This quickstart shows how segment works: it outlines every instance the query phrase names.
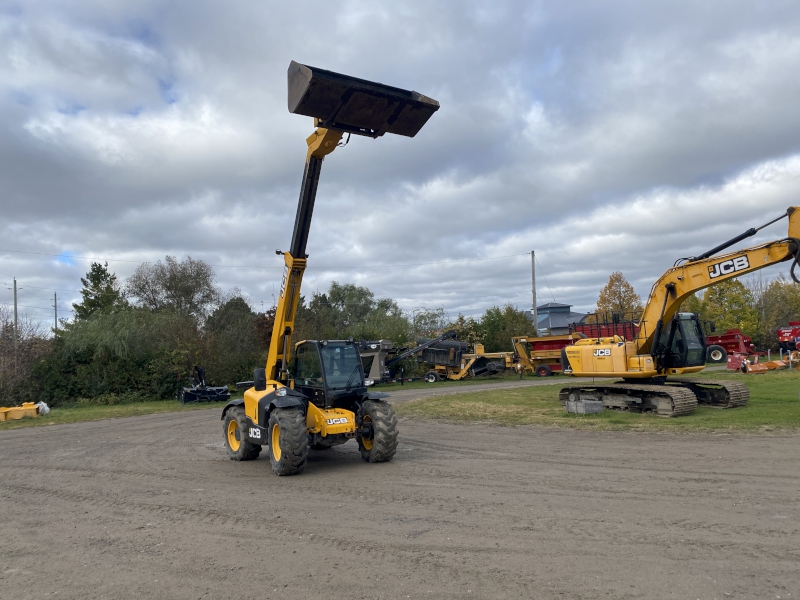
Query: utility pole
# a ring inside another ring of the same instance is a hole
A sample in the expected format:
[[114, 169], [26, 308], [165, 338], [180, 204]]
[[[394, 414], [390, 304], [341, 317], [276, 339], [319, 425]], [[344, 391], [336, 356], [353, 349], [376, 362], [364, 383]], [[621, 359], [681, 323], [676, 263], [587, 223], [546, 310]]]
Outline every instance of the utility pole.
[[17, 295], [17, 284], [15, 276], [13, 279], [13, 290], [14, 312], [14, 373], [16, 377], [17, 371], [18, 342], [19, 335], [18, 334], [18, 318]]
[[55, 334], [57, 334], [58, 326], [57, 305], [57, 294], [58, 293], [54, 292], [54, 330]]
[[538, 338], [538, 317], [536, 295], [536, 287], [535, 264], [535, 252], [531, 250], [532, 282], [532, 313], [535, 333]]

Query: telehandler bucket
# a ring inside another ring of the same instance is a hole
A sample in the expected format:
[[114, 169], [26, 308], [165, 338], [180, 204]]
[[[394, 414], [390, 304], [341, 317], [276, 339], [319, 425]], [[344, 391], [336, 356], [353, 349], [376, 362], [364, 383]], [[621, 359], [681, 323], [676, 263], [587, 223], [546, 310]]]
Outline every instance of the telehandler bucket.
[[288, 107], [290, 112], [318, 119], [317, 126], [375, 138], [390, 133], [411, 137], [415, 136], [440, 105], [437, 101], [418, 93], [360, 79], [305, 65], [292, 61], [288, 70]]

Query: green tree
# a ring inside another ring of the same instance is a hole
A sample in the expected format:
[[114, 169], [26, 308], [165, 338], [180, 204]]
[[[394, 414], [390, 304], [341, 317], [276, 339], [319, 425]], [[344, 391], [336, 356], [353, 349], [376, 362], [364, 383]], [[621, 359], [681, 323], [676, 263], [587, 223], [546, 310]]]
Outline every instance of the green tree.
[[612, 273], [607, 284], [600, 292], [597, 303], [597, 311], [600, 313], [618, 314], [624, 318], [638, 318], [644, 308], [641, 299], [636, 293], [632, 285], [626, 280], [620, 271]]
[[429, 309], [425, 307], [419, 307], [411, 312], [412, 315], [411, 326], [412, 331], [411, 338], [416, 339], [417, 337], [430, 338], [438, 337], [444, 331], [448, 324], [449, 320], [443, 308]]
[[763, 319], [763, 341], [759, 338], [754, 341], [760, 342], [759, 347], [766, 347], [777, 348], [778, 342], [776, 332], [777, 328], [788, 325], [789, 321], [800, 321], [800, 285], [788, 280], [781, 274], [766, 287], [760, 300], [762, 304], [760, 312]]
[[376, 299], [368, 288], [349, 284], [340, 284], [334, 281], [326, 293], [313, 293], [307, 305], [302, 297], [298, 309], [295, 339], [372, 339], [387, 338], [399, 344], [408, 342], [409, 324], [399, 306], [390, 299]]
[[211, 312], [204, 325], [204, 348], [203, 365], [206, 369], [208, 380], [219, 385], [249, 379], [253, 368], [263, 363], [266, 358], [263, 354], [258, 334], [257, 321], [258, 316], [238, 291], [234, 291], [226, 300]]
[[752, 335], [757, 331], [758, 323], [758, 316], [752, 294], [739, 279], [730, 279], [707, 289], [703, 297], [701, 315], [702, 319], [714, 321], [718, 332], [737, 328], [747, 335]]
[[135, 394], [155, 398], [172, 398], [200, 356], [200, 338], [195, 318], [166, 311], [154, 312], [144, 308], [130, 307], [123, 310], [105, 312], [97, 311], [85, 320], [77, 320], [55, 340], [53, 351], [34, 366], [28, 385], [33, 395], [55, 405], [65, 401], [83, 398], [94, 398], [107, 394]]
[[499, 352], [512, 350], [511, 338], [520, 335], [529, 335], [532, 330], [532, 325], [523, 311], [518, 310], [510, 304], [506, 304], [502, 309], [495, 306], [486, 311], [480, 321], [480, 328], [483, 333], [486, 352]]
[[186, 315], [202, 318], [220, 299], [220, 290], [215, 284], [213, 268], [202, 260], [195, 260], [188, 256], [184, 261], [179, 261], [174, 257], [166, 256], [163, 264], [160, 260], [156, 264], [144, 263], [140, 265], [126, 283], [127, 294], [137, 299], [139, 305], [155, 311], [167, 309]]
[[97, 311], [106, 311], [125, 306], [124, 296], [117, 281], [116, 275], [108, 271], [108, 263], [101, 264], [93, 262], [85, 278], [80, 278], [83, 286], [81, 292], [82, 302], [72, 305], [76, 319], [81, 320], [87, 319]]
[[456, 330], [456, 339], [460, 341], [466, 342], [471, 346], [477, 343], [484, 343], [485, 337], [485, 333], [481, 327], [480, 322], [471, 317], [466, 317], [460, 313], [456, 319], [448, 324], [444, 330]]

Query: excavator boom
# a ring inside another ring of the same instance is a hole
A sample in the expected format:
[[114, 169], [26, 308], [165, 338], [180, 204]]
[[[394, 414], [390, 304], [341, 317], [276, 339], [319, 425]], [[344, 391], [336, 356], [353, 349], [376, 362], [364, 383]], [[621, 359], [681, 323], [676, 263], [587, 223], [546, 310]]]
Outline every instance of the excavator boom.
[[[706, 254], [668, 270], [654, 284], [643, 312], [636, 342], [639, 354], [646, 354], [650, 352], [658, 330], [658, 322], [667, 323], [672, 319], [683, 301], [696, 292], [726, 280], [741, 276], [794, 258], [798, 253], [798, 240], [800, 236], [800, 207], [790, 207], [785, 214], [789, 218], [788, 236], [782, 240], [769, 243], [718, 256]], [[758, 229], [751, 229], [745, 233], [751, 235]], [[742, 236], [733, 239], [738, 241]]]

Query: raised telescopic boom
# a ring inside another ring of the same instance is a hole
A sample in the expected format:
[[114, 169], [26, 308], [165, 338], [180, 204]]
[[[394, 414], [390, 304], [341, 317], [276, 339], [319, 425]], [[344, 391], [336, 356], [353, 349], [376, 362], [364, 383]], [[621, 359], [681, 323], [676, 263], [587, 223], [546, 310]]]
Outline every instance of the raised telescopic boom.
[[267, 384], [288, 385], [288, 364], [302, 279], [306, 264], [306, 248], [322, 163], [325, 157], [339, 147], [343, 133], [376, 138], [388, 132], [413, 138], [439, 107], [438, 102], [419, 93], [364, 80], [305, 65], [292, 61], [288, 70], [288, 108], [291, 113], [313, 117], [317, 130], [306, 139], [308, 150], [292, 239], [289, 252], [275, 251], [284, 256], [285, 266], [266, 365]]

